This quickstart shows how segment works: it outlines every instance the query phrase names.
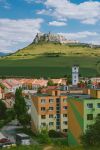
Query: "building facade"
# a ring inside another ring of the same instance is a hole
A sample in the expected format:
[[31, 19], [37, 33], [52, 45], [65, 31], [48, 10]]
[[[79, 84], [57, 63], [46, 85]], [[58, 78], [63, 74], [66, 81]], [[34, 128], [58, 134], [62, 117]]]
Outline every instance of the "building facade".
[[33, 132], [41, 131], [42, 129], [47, 128], [48, 132], [50, 130], [53, 130], [58, 131], [66, 133], [68, 129], [68, 124], [67, 107], [68, 109], [67, 102], [67, 96], [60, 93], [60, 90], [49, 90], [47, 94], [37, 94], [33, 96], [32, 97], [32, 103], [31, 112], [32, 124], [32, 128]]
[[75, 145], [80, 144], [80, 137], [87, 129], [87, 128], [95, 122], [95, 118], [99, 115], [100, 115], [100, 98], [97, 98], [95, 95], [93, 98], [93, 94], [94, 92], [95, 91], [91, 90], [91, 94], [89, 95], [82, 94], [80, 95], [75, 96], [77, 95], [75, 95], [68, 98], [68, 128], [69, 126], [68, 135], [68, 141], [70, 145]]

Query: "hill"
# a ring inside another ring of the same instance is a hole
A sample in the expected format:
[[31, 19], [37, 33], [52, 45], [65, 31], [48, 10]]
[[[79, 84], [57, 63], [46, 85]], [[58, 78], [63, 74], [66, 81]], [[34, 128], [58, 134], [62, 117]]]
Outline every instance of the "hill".
[[65, 44], [45, 42], [41, 42], [37, 44], [33, 43], [26, 47], [20, 50], [19, 50], [15, 53], [8, 56], [3, 56], [5, 57], [0, 58], [0, 76], [24, 76], [29, 77], [27, 76], [34, 77], [63, 77], [71, 74], [71, 69], [72, 65], [77, 64], [80, 66], [80, 74], [83, 76], [99, 76], [100, 74], [100, 48], [96, 47], [98, 48], [92, 47], [92, 48], [87, 45], [77, 44]]
[[0, 56], [5, 56], [9, 54], [7, 53], [0, 52]]

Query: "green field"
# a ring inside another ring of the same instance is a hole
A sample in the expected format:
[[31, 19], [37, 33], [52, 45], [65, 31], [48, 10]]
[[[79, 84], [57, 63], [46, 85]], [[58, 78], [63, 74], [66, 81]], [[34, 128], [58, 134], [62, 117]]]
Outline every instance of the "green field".
[[81, 45], [75, 46], [76, 45], [71, 46], [58, 44], [46, 43], [42, 44], [36, 44], [38, 45], [32, 44], [25, 48], [20, 50], [13, 54], [9, 56], [3, 57], [0, 58], [0, 76], [17, 76], [22, 77], [20, 76], [31, 77], [63, 77], [71, 74], [71, 69], [72, 65], [76, 64], [80, 66], [80, 74], [83, 76], [99, 76], [100, 74], [100, 48], [91, 48], [87, 46], [79, 46]]

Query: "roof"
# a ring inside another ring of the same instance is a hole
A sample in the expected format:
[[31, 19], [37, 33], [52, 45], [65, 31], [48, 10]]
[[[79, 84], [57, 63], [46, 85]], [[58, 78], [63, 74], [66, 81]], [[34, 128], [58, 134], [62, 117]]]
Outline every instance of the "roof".
[[5, 137], [0, 131], [0, 139], [6, 138]]
[[86, 99], [90, 99], [90, 95], [86, 94], [82, 94], [72, 93], [71, 94], [67, 94], [68, 97], [71, 98], [84, 99], [82, 100]]
[[17, 133], [19, 134], [15, 134], [21, 137], [28, 137], [30, 136], [24, 133]]

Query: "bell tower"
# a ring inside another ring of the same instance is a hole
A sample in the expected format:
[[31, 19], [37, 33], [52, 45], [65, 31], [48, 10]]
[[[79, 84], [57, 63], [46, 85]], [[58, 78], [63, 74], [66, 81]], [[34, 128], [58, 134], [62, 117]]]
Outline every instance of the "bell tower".
[[77, 85], [79, 81], [79, 66], [78, 65], [74, 65], [73, 67], [72, 65], [72, 84], [73, 86], [77, 86]]

